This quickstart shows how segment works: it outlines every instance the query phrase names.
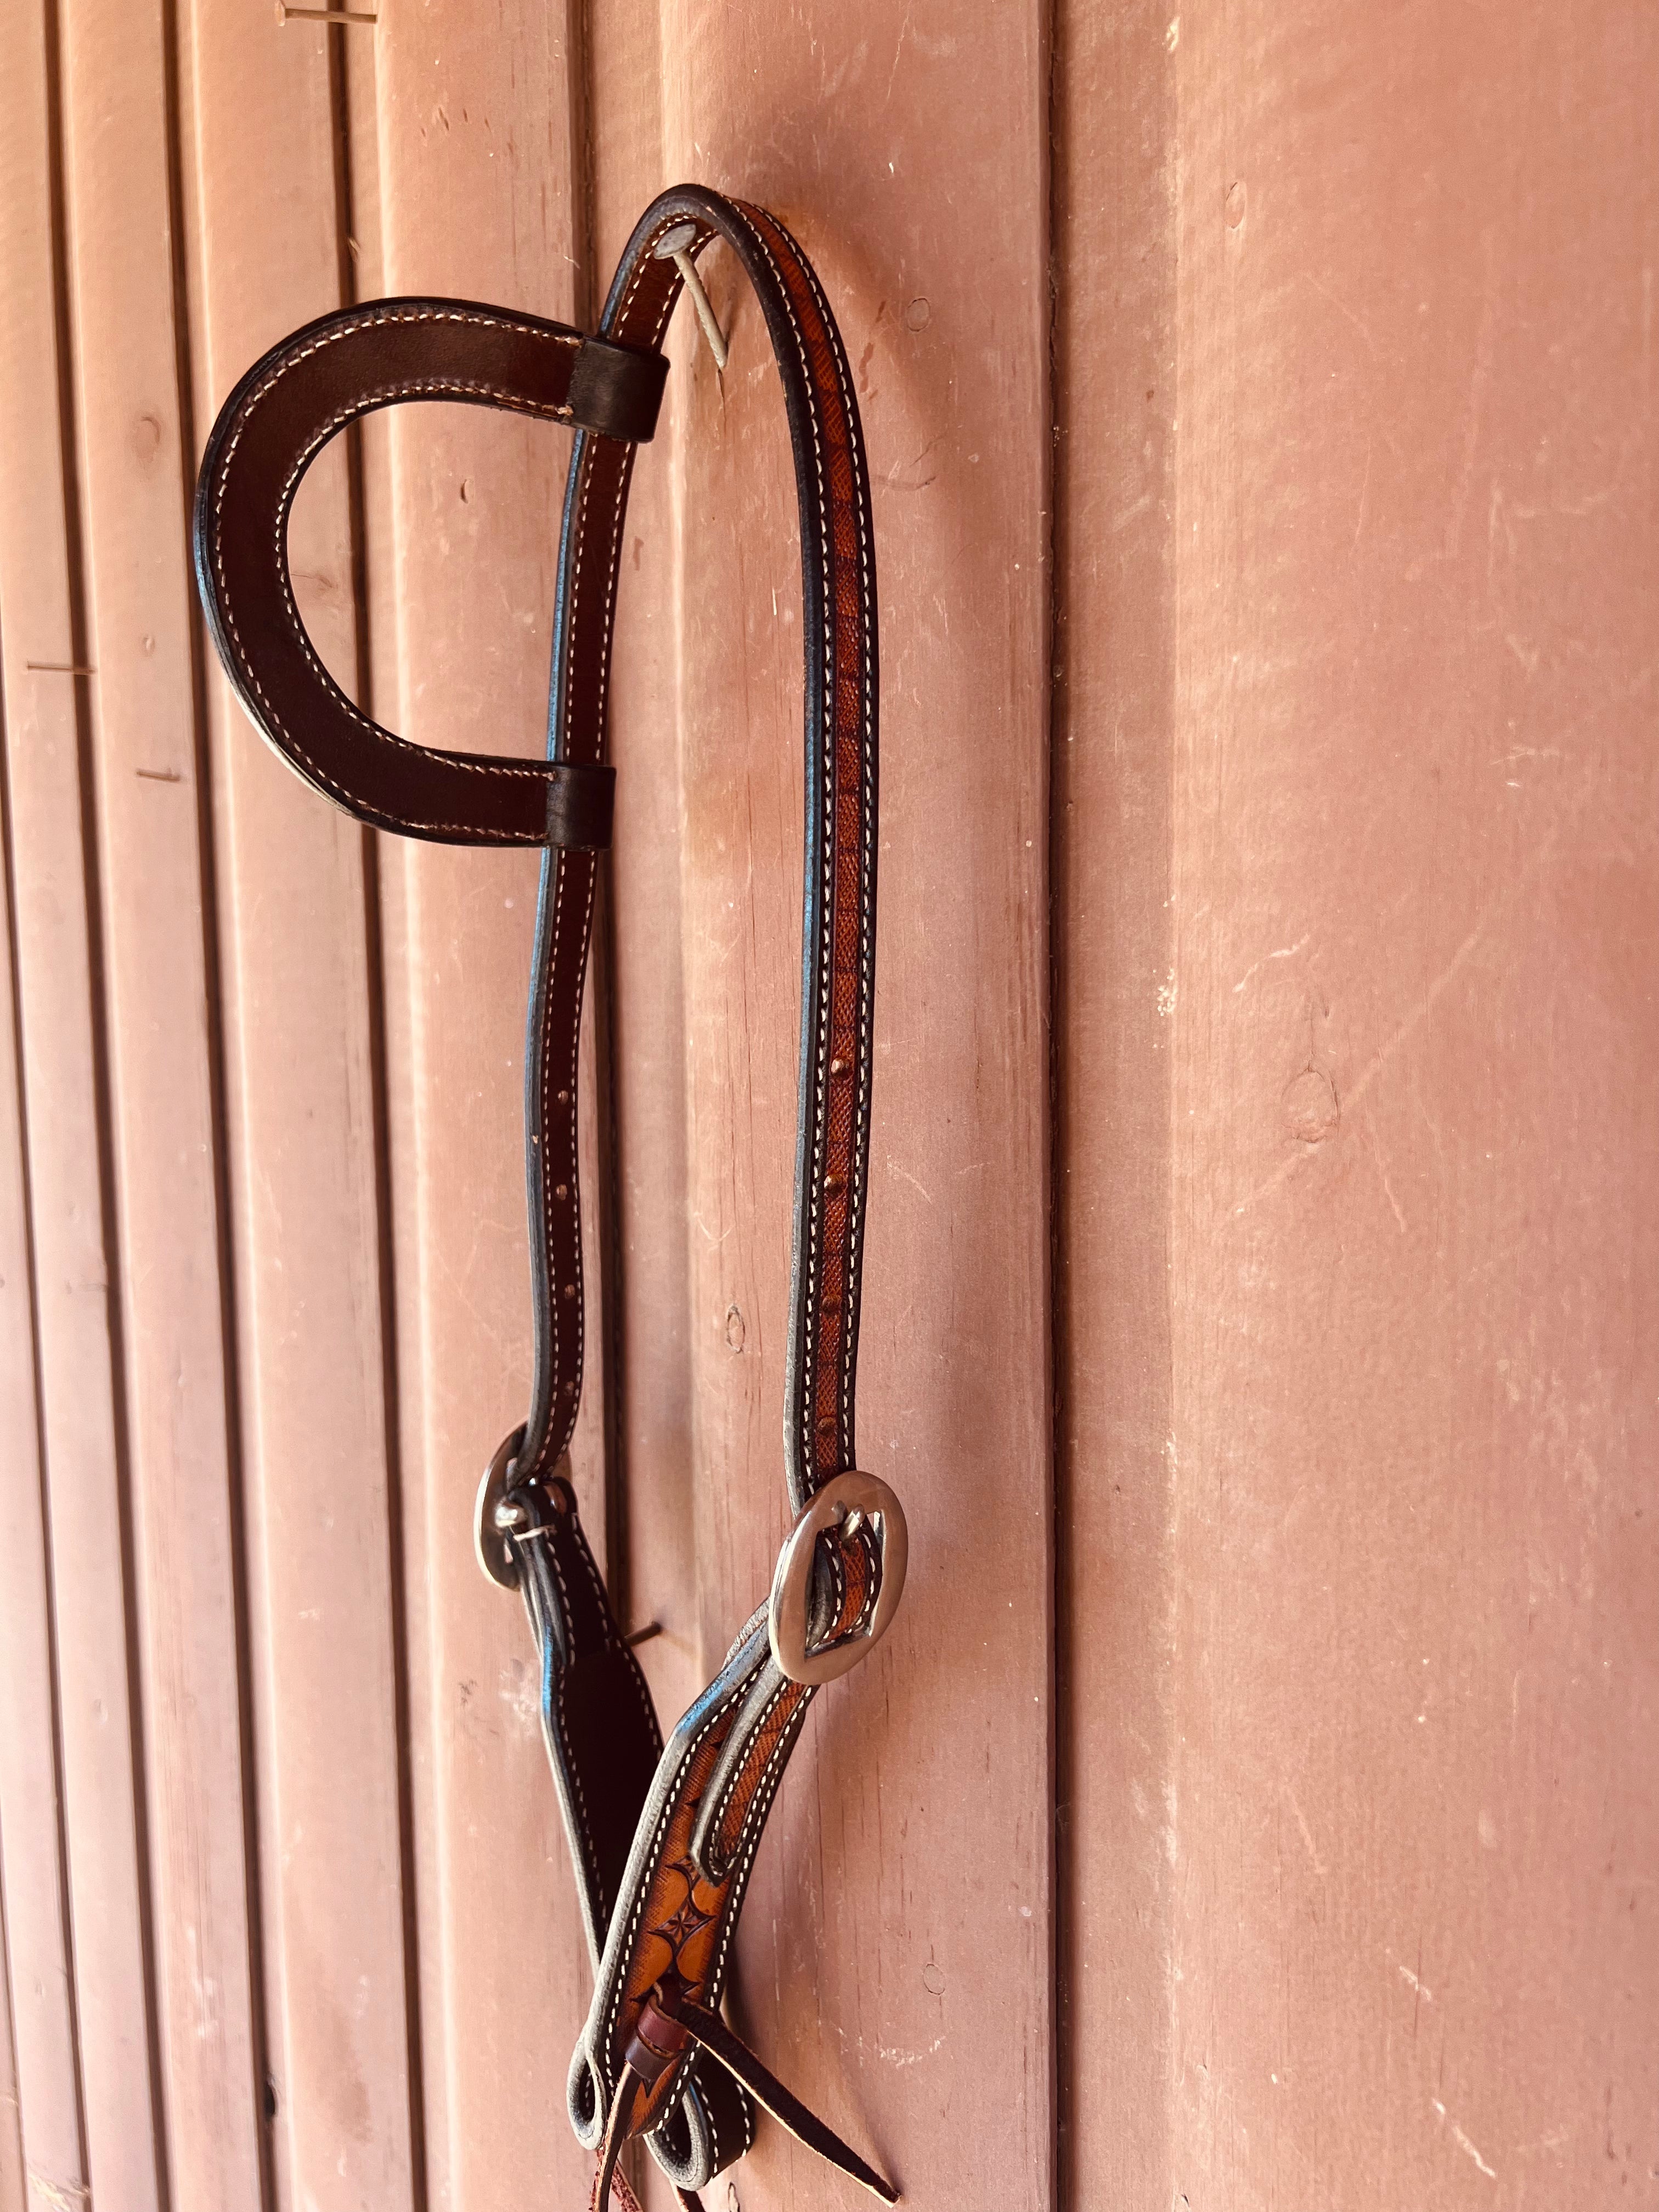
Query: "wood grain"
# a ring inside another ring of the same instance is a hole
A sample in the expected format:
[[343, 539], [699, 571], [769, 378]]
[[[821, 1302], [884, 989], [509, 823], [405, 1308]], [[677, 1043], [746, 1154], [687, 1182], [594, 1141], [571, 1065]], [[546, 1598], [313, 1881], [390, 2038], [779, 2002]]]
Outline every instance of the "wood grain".
[[[528, 1406], [530, 1322], [523, 1170], [523, 1023], [536, 890], [534, 856], [386, 846], [389, 1025], [405, 1091], [393, 1152], [412, 1659], [421, 1679], [412, 1705], [421, 1768], [417, 1860], [429, 2184], [434, 2200], [474, 2212], [550, 2186], [580, 2195], [588, 2167], [562, 2121], [566, 2067], [586, 2004], [588, 1967], [538, 1722], [533, 1655], [521, 1608], [482, 1579], [471, 1553], [471, 1495], [485, 1462]], [[568, 320], [573, 301], [570, 110], [562, 19], [545, 15], [504, 27], [447, 3], [384, 21], [375, 37], [381, 276], [386, 289], [488, 297]], [[544, 744], [558, 509], [568, 449], [562, 433], [477, 409], [402, 408], [389, 426], [399, 726], [412, 738], [462, 749], [535, 753]], [[604, 1543], [605, 1480], [597, 1423], [579, 1439], [575, 1473], [585, 1521]]]
[[1182, 20], [1178, 52], [1182, 156], [1170, 1312], [1178, 1526], [1175, 1815], [1177, 2186], [1196, 2203], [1509, 2208], [1630, 2203], [1659, 2166], [1651, 2075], [1659, 1965], [1648, 1877], [1659, 1841], [1654, 1698], [1656, 1202], [1655, 810], [1651, 645], [1659, 574], [1650, 301], [1659, 206], [1649, 125], [1659, 52], [1650, 10], [1605, 3], [1565, 18], [1528, 7], [1494, 41], [1474, 18], [1248, 6]]
[[194, 596], [185, 521], [191, 466], [183, 333], [176, 317], [169, 24], [161, 8], [73, 0], [63, 10], [65, 169], [90, 656], [99, 673], [90, 697], [107, 995], [111, 1143], [118, 1227], [155, 1925], [155, 2029], [165, 2096], [168, 2191], [175, 2212], [258, 2203], [263, 2185], [245, 1816], [236, 1480], [221, 1253], [216, 930], [201, 787]]
[[[125, 1389], [106, 1176], [100, 877], [87, 745], [93, 678], [67, 672], [85, 665], [77, 441], [67, 383], [73, 364], [56, 191], [62, 183], [58, 46], [46, 10], [15, 1], [7, 15], [7, 68], [0, 73], [6, 167], [0, 442], [0, 563], [15, 982], [27, 1124], [41, 1432], [48, 1485], [42, 1536], [50, 1545], [59, 1768], [67, 1839], [68, 1929], [46, 1917], [32, 1931], [45, 1973], [42, 2065], [24, 2069], [31, 2164], [49, 2187], [92, 2190], [140, 2212], [159, 2204], [161, 2181], [151, 2039], [143, 1797], [147, 1785], [133, 1655]], [[52, 1954], [66, 1942], [75, 1971], [72, 1993], [52, 1974]], [[36, 1884], [33, 1896], [43, 1915], [52, 1911], [50, 1890]], [[20, 1913], [13, 1943], [30, 1944]]]
[[21, 2112], [10, 2003], [11, 1967], [4, 1941], [5, 1929], [3, 1912], [0, 1911], [0, 2207], [6, 2212], [25, 2212], [27, 2197], [27, 2172], [21, 2136]]
[[[1204, 2207], [1206, 2212], [1593, 2212], [1651, 2192], [1659, 1948], [1653, 1943], [1656, 1207], [1653, 360], [1655, 25], [1633, 0], [1486, 16], [1332, 6], [719, 9], [687, 0], [480, 13], [448, 0], [331, 30], [207, 0], [4, 0], [0, 105], [0, 616], [9, 988], [0, 1042], [0, 2206], [477, 2212], [587, 2190], [562, 2098], [590, 1978], [537, 1724], [527, 1629], [470, 1559], [471, 1489], [529, 1386], [520, 1080], [535, 860], [369, 840], [275, 769], [209, 678], [187, 568], [185, 483], [216, 404], [263, 346], [342, 296], [425, 289], [590, 319], [638, 210], [683, 177], [773, 205], [815, 258], [848, 338], [872, 460], [884, 615], [882, 919], [860, 1454], [910, 1510], [911, 1590], [889, 1644], [822, 1701], [792, 1765], [744, 1919], [733, 2014], [780, 2073], [930, 2205]], [[583, 1068], [589, 1361], [577, 1484], [670, 1718], [765, 1589], [785, 1521], [779, 1427], [793, 1108], [801, 801], [799, 563], [789, 454], [760, 319], [717, 249], [703, 266], [733, 351], [723, 378], [682, 317], [661, 434], [637, 466], [617, 627], [617, 825]], [[402, 408], [319, 465], [294, 522], [301, 590], [324, 656], [390, 726], [444, 745], [540, 750], [564, 438], [477, 410]], [[824, 2205], [837, 2186], [769, 2127], [720, 2206]]]
[[[52, 2184], [70, 2191], [85, 2187], [85, 2159], [76, 2066], [73, 1978], [64, 1864], [63, 1795], [58, 1782], [51, 1580], [38, 1392], [33, 1273], [29, 1235], [27, 1170], [15, 991], [9, 991], [0, 1025], [0, 1679], [6, 1686], [0, 1706], [0, 1936], [3, 1938], [3, 1986], [0, 1986], [0, 2208], [22, 2212], [26, 2165]], [[9, 890], [16, 863], [8, 834], [0, 906], [8, 951], [15, 945]]]
[[[412, 1960], [407, 1960], [393, 1571], [399, 1504], [388, 1470], [374, 999], [364, 832], [310, 793], [250, 732], [216, 671], [210, 691], [224, 958], [222, 999], [226, 1033], [258, 1743], [264, 1942], [279, 2202], [310, 2207], [405, 2204], [415, 2196], [418, 2124], [410, 2110]], [[199, 437], [247, 365], [288, 331], [341, 302], [338, 91], [323, 28], [205, 6], [190, 12], [188, 46]], [[355, 694], [359, 650], [344, 441], [320, 456], [298, 499], [289, 537], [298, 604], [319, 654]]]
[[1061, 1889], [1057, 1963], [1060, 2031], [1060, 2198], [1065, 2206], [1175, 2203], [1170, 1922], [1176, 1873], [1170, 1857], [1176, 1468], [1170, 1448], [1170, 1216], [1171, 766], [1175, 735], [1174, 506], [1177, 118], [1165, 7], [1060, 8], [1054, 21], [1055, 510], [1053, 769], [1055, 1327], [1060, 1773], [1056, 1811]]

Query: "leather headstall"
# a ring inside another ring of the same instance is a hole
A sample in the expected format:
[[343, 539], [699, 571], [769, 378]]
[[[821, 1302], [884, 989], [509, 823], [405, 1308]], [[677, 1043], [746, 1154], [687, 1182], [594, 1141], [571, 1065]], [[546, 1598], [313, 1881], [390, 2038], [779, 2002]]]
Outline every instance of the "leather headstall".
[[[782, 223], [760, 208], [685, 186], [659, 198], [629, 240], [594, 337], [498, 307], [437, 299], [383, 300], [331, 314], [285, 340], [245, 376], [221, 412], [204, 457], [194, 517], [198, 579], [213, 641], [253, 726], [310, 784], [367, 823], [444, 842], [542, 846], [544, 856], [527, 1021], [526, 1115], [535, 1356], [530, 1409], [487, 1469], [476, 1505], [475, 1546], [487, 1574], [522, 1595], [541, 1659], [542, 1712], [596, 1978], [568, 2078], [570, 2121], [598, 2161], [592, 2204], [634, 2202], [617, 2159], [641, 2135], [684, 2203], [750, 2148], [757, 2103], [886, 2202], [896, 2191], [776, 2083], [720, 2015], [738, 1916], [766, 1819], [817, 1687], [851, 1668], [886, 1630], [905, 1579], [905, 1518], [890, 1488], [855, 1466], [854, 1387], [872, 1091], [877, 835], [877, 606], [869, 486], [856, 399], [842, 343], [816, 273]], [[653, 436], [668, 366], [659, 349], [676, 301], [704, 249], [722, 240], [757, 295], [777, 362], [793, 450], [802, 551], [805, 774], [805, 892], [798, 1128], [782, 1468], [793, 1521], [770, 1591], [665, 1746], [647, 1686], [580, 1527], [567, 1458], [580, 1393], [584, 1335], [575, 1105], [580, 1012], [599, 852], [610, 843], [612, 775], [605, 757], [613, 614], [635, 447]], [[330, 437], [372, 409], [424, 398], [498, 406], [565, 423], [576, 432], [562, 513], [546, 759], [447, 752], [407, 742], [356, 709], [324, 669], [299, 620], [288, 566], [287, 520], [303, 471]]]

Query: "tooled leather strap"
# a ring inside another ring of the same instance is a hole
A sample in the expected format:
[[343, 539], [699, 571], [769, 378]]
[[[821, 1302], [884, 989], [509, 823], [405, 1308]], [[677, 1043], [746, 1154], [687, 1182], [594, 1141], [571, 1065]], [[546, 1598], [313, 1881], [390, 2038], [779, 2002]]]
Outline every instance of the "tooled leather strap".
[[[801, 1044], [789, 1349], [785, 1386], [784, 1470], [791, 1504], [799, 1514], [854, 1467], [854, 1384], [872, 1055], [877, 792], [876, 583], [868, 484], [854, 391], [840, 336], [813, 270], [784, 227], [764, 210], [687, 187], [663, 196], [643, 217], [623, 255], [600, 323], [603, 336], [629, 347], [658, 345], [682, 285], [680, 262], [721, 240], [759, 298], [776, 357], [794, 452], [802, 553], [806, 814]], [[672, 1732], [641, 1814], [570, 2078], [571, 2119], [581, 2141], [599, 2149], [641, 2015], [666, 1975], [703, 2011], [718, 2011], [738, 1914], [763, 1826], [816, 1685], [786, 1675], [772, 1650], [772, 1610], [763, 1607], [743, 1632], [716, 1680]], [[568, 487], [555, 674], [562, 753], [575, 760], [601, 727], [630, 454], [605, 438], [580, 438]], [[632, 2103], [627, 2131], [647, 2134], [659, 2164], [681, 2189], [699, 2188], [746, 2148], [752, 2117], [741, 2099], [742, 2136], [722, 2140], [719, 2123], [730, 2084], [695, 2055], [663, 2071]], [[870, 1521], [843, 1541], [828, 1516], [800, 1562], [810, 1646], [861, 1643], [882, 1593], [894, 1599], [902, 1568]], [[568, 854], [550, 856], [542, 939], [548, 971], [539, 1097], [559, 1108], [574, 1091], [574, 1002], [558, 970], [563, 946], [579, 983], [592, 862]], [[558, 1324], [573, 1302], [552, 1282], [555, 1345], [547, 1393], [538, 1393], [520, 1467], [551, 1466], [568, 1434]], [[574, 1136], [561, 1121], [542, 1129], [542, 1174], [574, 1180]]]

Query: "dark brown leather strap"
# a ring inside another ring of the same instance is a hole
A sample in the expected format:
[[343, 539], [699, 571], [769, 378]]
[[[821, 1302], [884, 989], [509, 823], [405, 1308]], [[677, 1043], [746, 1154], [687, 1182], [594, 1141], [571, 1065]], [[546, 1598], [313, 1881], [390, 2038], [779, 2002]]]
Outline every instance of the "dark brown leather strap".
[[374, 825], [446, 842], [605, 847], [611, 837], [611, 776], [592, 763], [520, 761], [433, 750], [403, 740], [356, 709], [328, 674], [308, 640], [294, 600], [287, 554], [288, 519], [299, 483], [320, 448], [354, 419], [402, 400], [446, 400], [496, 406], [629, 441], [651, 437], [667, 365], [655, 352], [629, 352], [553, 323], [465, 301], [401, 298], [330, 314], [284, 340], [246, 375], [222, 410], [204, 454], [195, 507], [194, 545], [199, 589], [211, 633], [231, 682], [256, 727], [318, 790]]

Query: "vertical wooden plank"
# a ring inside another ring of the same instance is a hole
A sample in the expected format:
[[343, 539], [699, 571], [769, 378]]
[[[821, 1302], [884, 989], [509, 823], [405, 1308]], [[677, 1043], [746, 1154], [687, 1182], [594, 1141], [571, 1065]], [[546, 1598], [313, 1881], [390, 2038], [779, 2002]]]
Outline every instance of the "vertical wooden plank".
[[1174, 738], [1176, 70], [1166, 5], [1060, 7], [1054, 22], [1055, 695], [1051, 824], [1054, 875], [1058, 1626], [1061, 2203], [1174, 2204], [1170, 1942], [1176, 1812], [1172, 1629], [1176, 1528], [1170, 1392], [1170, 787]]
[[21, 2122], [21, 2100], [11, 2006], [12, 1978], [6, 1932], [3, 1886], [0, 1883], [0, 2212], [27, 2212], [27, 2190]]
[[1659, 1575], [1659, 1032], [1653, 643], [1659, 599], [1652, 316], [1659, 207], [1653, 138], [1659, 23], [1630, 0], [1510, 8], [1502, 29], [1462, 13], [1245, 5], [1182, 18], [1178, 736], [1175, 787], [1173, 1363], [1180, 1512], [1178, 2186], [1194, 2203], [1603, 2208], [1652, 2191], [1659, 2142], [1652, 2080], [1658, 1995], [1656, 1575]]
[[[0, 914], [8, 955], [5, 1002], [0, 1019], [0, 1679], [7, 1686], [0, 1704], [0, 1917], [4, 1936], [4, 1983], [0, 1988], [0, 2208], [21, 2207], [25, 2132], [29, 2165], [44, 2182], [69, 2194], [85, 2188], [85, 2153], [81, 2119], [58, 1754], [48, 1557], [37, 1389], [37, 1354], [15, 1016], [17, 1005], [11, 886], [15, 869], [8, 812]], [[9, 346], [3, 374], [20, 366]]]
[[245, 1833], [236, 1543], [228, 1430], [210, 972], [213, 916], [204, 866], [185, 505], [188, 465], [176, 282], [170, 21], [159, 1], [69, 0], [63, 11], [66, 168], [90, 653], [99, 672], [92, 696], [100, 866], [107, 895], [102, 951], [108, 986], [110, 1083], [149, 1775], [159, 2050], [165, 2087], [170, 2203], [184, 2212], [258, 2203], [262, 2186]]
[[[416, 2193], [400, 1785], [376, 1149], [378, 1133], [363, 832], [297, 781], [253, 736], [216, 670], [210, 690], [246, 1470], [248, 1495], [270, 2089], [280, 2202], [308, 2207], [407, 2206]], [[198, 323], [198, 439], [246, 368], [289, 331], [340, 302], [338, 107], [327, 30], [199, 4], [187, 12]], [[300, 608], [319, 653], [355, 695], [360, 684], [344, 441], [321, 456], [296, 501], [289, 541]]]
[[[917, 2204], [1051, 2204], [1049, 1526], [1046, 1176], [1046, 76], [1036, 10], [844, 10], [801, 20], [674, 4], [663, 13], [665, 167], [766, 203], [793, 227], [819, 267], [854, 362], [872, 462], [883, 599], [882, 908], [872, 1193], [860, 1372], [863, 1460], [897, 1487], [911, 1518], [913, 1577], [898, 1626], [867, 1667], [822, 1699], [782, 1790], [745, 1914], [734, 2002], [744, 2025], [795, 2086], [873, 2146]], [[800, 637], [793, 476], [769, 345], [753, 304], [714, 252], [704, 270], [734, 350], [722, 381], [688, 325], [672, 337], [687, 434], [677, 545], [684, 824], [681, 850], [689, 1137], [690, 1332], [698, 1569], [705, 1666], [764, 1593], [787, 1521], [779, 1430], [793, 1136], [800, 849]], [[822, 2173], [772, 2128], [738, 2186], [790, 2204], [821, 2201]]]
[[[0, 74], [4, 281], [0, 290], [0, 605], [19, 1012], [33, 1206], [42, 1437], [49, 1481], [52, 1589], [33, 1638], [38, 1671], [54, 1619], [74, 1990], [58, 1984], [48, 1869], [40, 1876], [40, 2019], [19, 2010], [33, 2165], [46, 2184], [139, 2209], [160, 2203], [137, 1682], [131, 1668], [125, 1439], [102, 1138], [100, 900], [83, 744], [92, 678], [75, 673], [88, 647], [79, 607], [74, 420], [63, 404], [70, 365], [63, 352], [58, 58], [52, 11], [14, 0], [6, 17], [7, 67]], [[15, 1560], [46, 1556], [39, 1504], [25, 1501]], [[50, 1687], [34, 1672], [35, 1729], [49, 1727]], [[77, 2062], [83, 2105], [77, 2113], [71, 2067]]]
[[[400, 1376], [404, 1419], [417, 1780], [422, 1984], [429, 2184], [435, 2202], [478, 2209], [550, 2185], [578, 2194], [587, 2177], [562, 2118], [566, 2068], [587, 1996], [588, 1967], [538, 1722], [532, 1656], [521, 1611], [483, 1582], [471, 1556], [469, 1515], [478, 1472], [527, 1405], [530, 1333], [523, 1169], [522, 1039], [537, 877], [534, 857], [386, 843], [389, 1026], [394, 1088], [408, 1084], [393, 1118]], [[384, 18], [375, 38], [381, 274], [386, 289], [491, 298], [568, 319], [574, 301], [570, 106], [562, 14], [489, 23], [447, 3]], [[400, 727], [417, 741], [533, 754], [544, 740], [558, 512], [568, 448], [558, 434], [488, 412], [427, 407], [399, 410], [389, 425]], [[605, 1474], [590, 1430], [574, 1464], [585, 1520], [603, 1536]]]

